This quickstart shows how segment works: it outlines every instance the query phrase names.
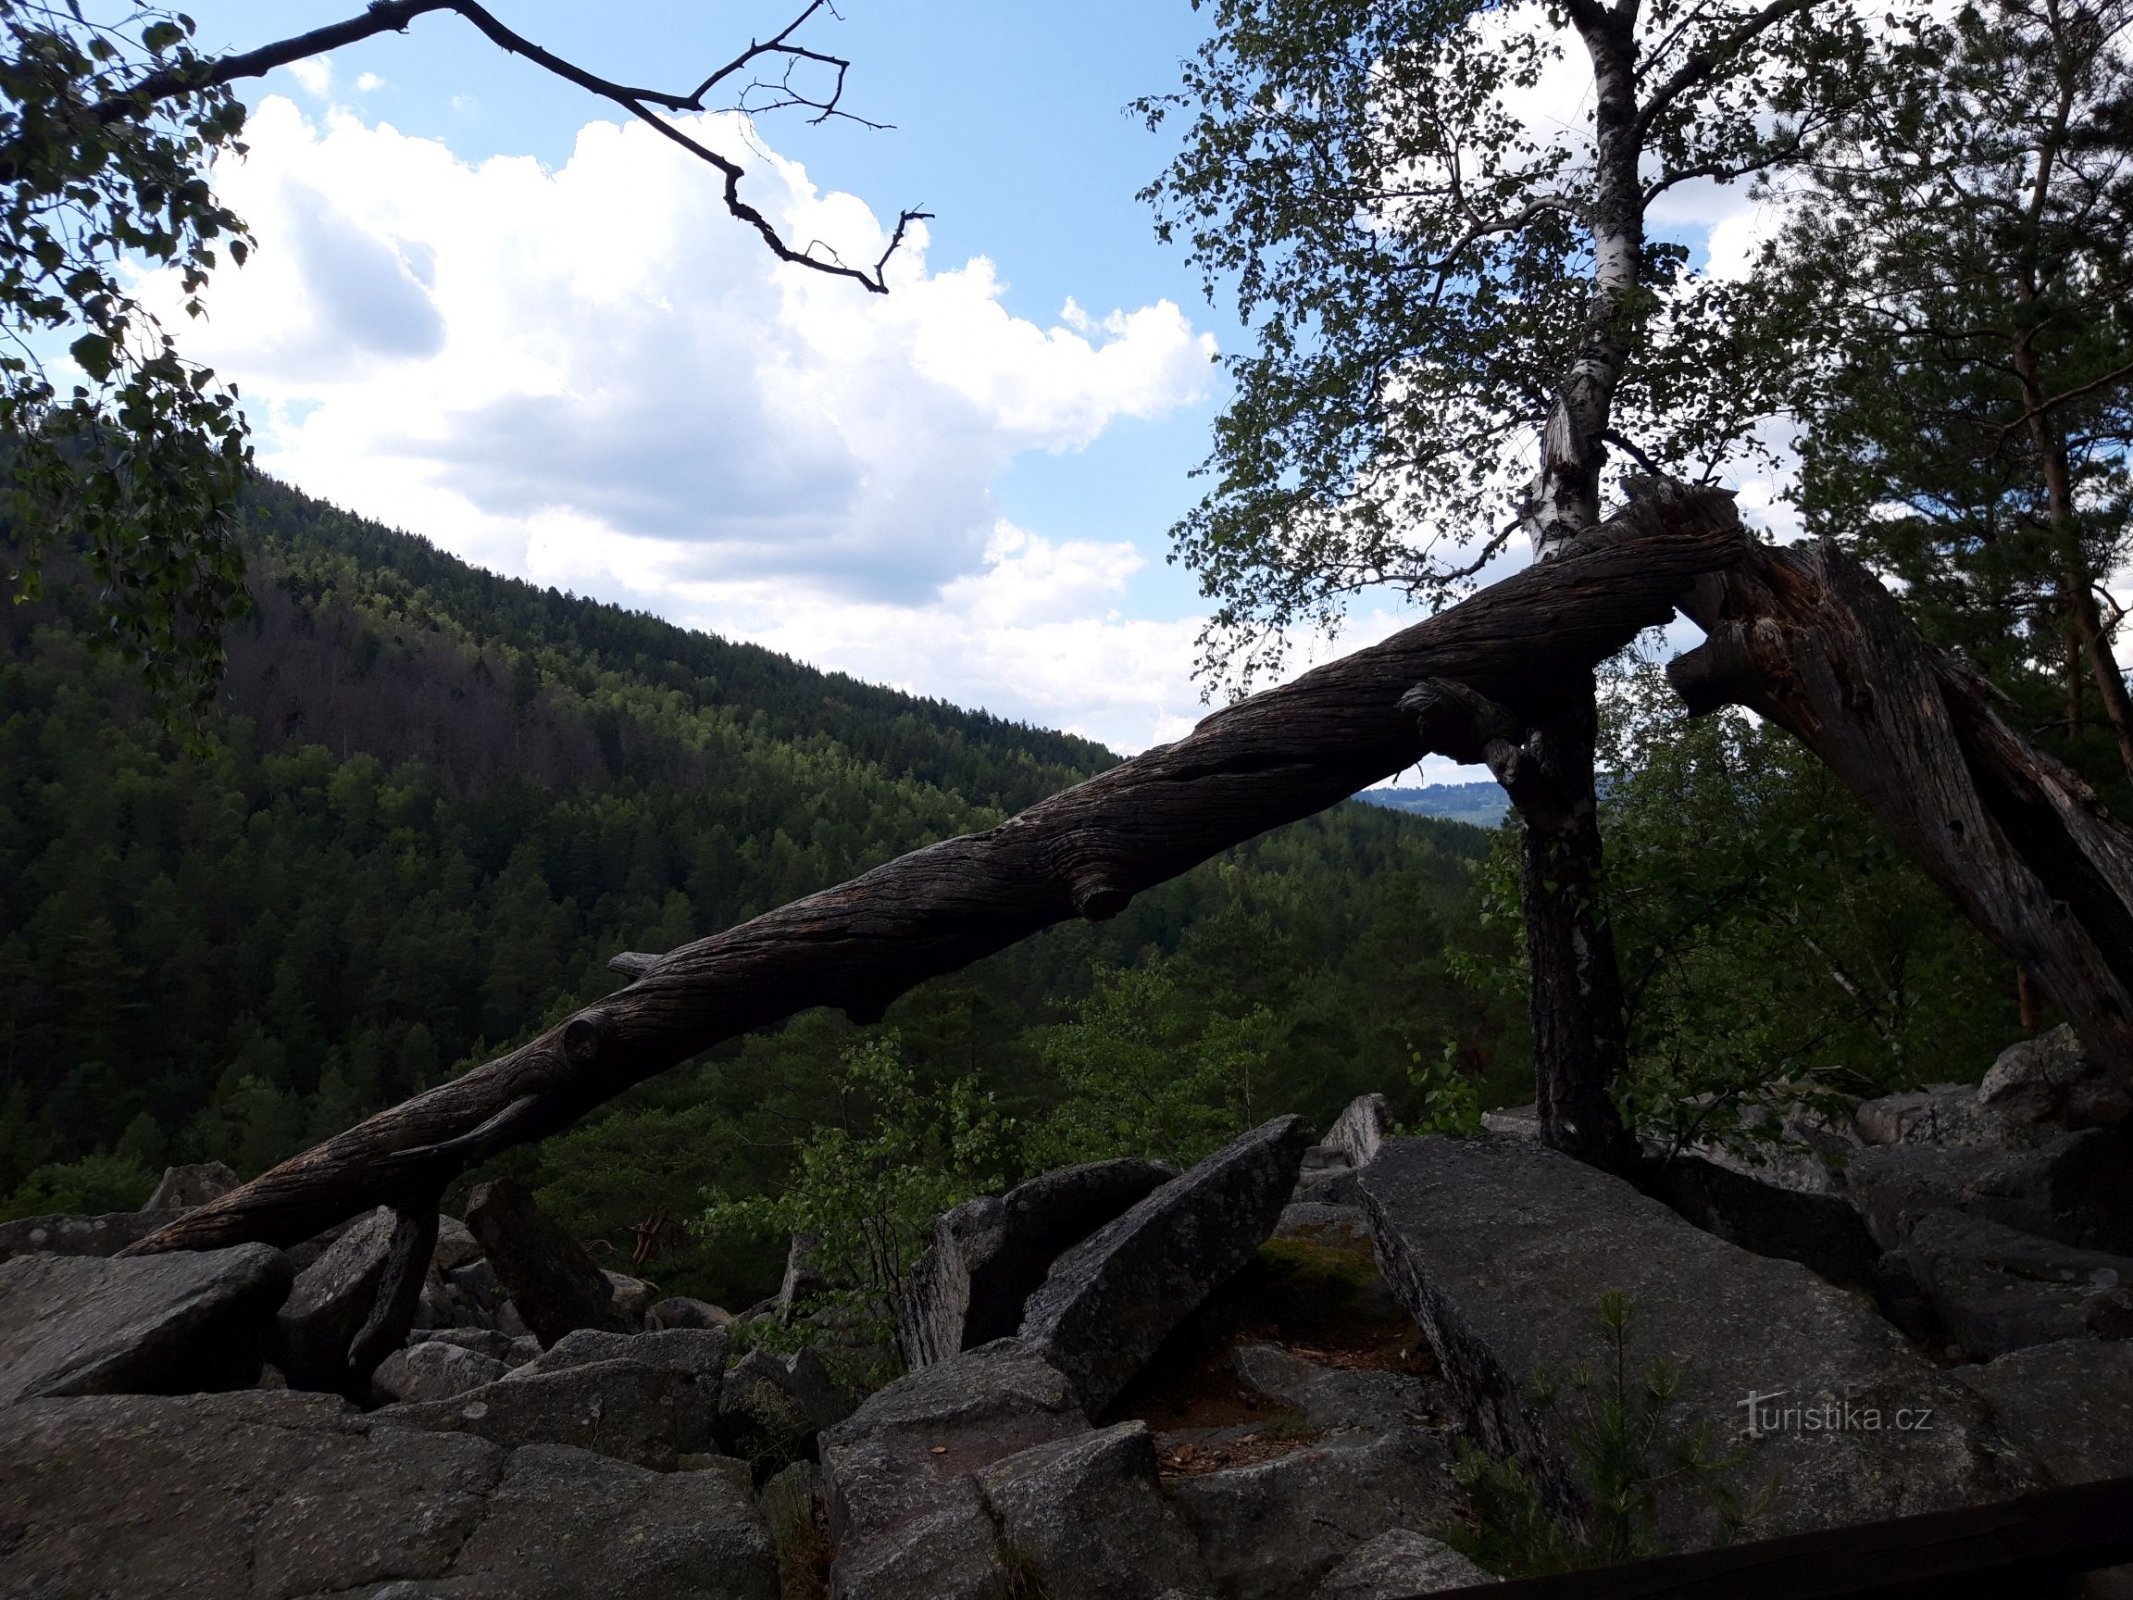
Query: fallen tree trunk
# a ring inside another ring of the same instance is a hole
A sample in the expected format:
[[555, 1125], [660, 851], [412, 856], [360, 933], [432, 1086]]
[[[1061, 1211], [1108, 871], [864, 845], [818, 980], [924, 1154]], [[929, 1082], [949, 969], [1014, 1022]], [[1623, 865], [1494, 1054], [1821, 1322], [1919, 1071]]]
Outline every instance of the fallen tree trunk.
[[364, 1208], [406, 1204], [505, 1148], [561, 1130], [604, 1101], [721, 1041], [822, 1004], [870, 1021], [903, 991], [1069, 918], [1114, 916], [1135, 895], [1258, 833], [1317, 812], [1457, 741], [1428, 743], [1403, 695], [1429, 680], [1460, 684], [1516, 721], [1540, 720], [1642, 629], [1664, 623], [1693, 579], [1738, 560], [1748, 547], [1728, 496], [1711, 490], [1668, 488], [1632, 505], [1566, 556], [1522, 571], [1396, 636], [1210, 716], [1179, 742], [1153, 749], [981, 833], [942, 841], [744, 924], [655, 958], [631, 958], [635, 981], [512, 1053], [364, 1121], [130, 1247], [129, 1253], [299, 1241]]
[[2133, 1079], [2133, 832], [2109, 816], [2082, 779], [2016, 734], [1997, 713], [1992, 686], [1922, 639], [1895, 599], [1864, 567], [1832, 544], [1752, 548], [1741, 562], [1700, 579], [1680, 607], [1710, 637], [1669, 665], [1669, 678], [1693, 712], [1739, 703], [1787, 729], [1846, 783], [1968, 917], [2047, 993], [2098, 1060]]

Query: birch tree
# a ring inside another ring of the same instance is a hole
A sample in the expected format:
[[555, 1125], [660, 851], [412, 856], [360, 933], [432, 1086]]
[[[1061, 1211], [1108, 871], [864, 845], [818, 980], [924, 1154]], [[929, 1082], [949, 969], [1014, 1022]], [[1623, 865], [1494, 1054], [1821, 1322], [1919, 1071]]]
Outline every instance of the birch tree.
[[[1851, 94], [1843, 67], [1860, 50], [1860, 26], [1796, 0], [1747, 5], [1697, 0], [1568, 0], [1495, 6], [1468, 0], [1215, 0], [1216, 35], [1187, 68], [1183, 93], [1141, 104], [1152, 124], [1184, 118], [1183, 150], [1149, 191], [1162, 236], [1183, 241], [1214, 295], [1234, 294], [1252, 346], [1229, 361], [1236, 397], [1218, 422], [1206, 496], [1175, 530], [1176, 552], [1217, 606], [1203, 642], [1202, 672], [1238, 684], [1276, 666], [1296, 629], [1334, 626], [1351, 596], [1382, 587], [1429, 606], [1459, 591], [1522, 529], [1537, 560], [1554, 559], [1597, 525], [1612, 471], [1712, 480], [1757, 445], [1755, 426], [1779, 393], [1754, 330], [1736, 324], [1731, 290], [1691, 271], [1692, 249], [1654, 225], [1669, 200], [1696, 185], [1737, 183], [1795, 160]], [[1606, 1090], [1626, 1061], [1620, 987], [1606, 915], [1593, 790], [1594, 704], [1590, 688], [1550, 706], [1420, 708], [1471, 723], [1468, 759], [1488, 759], [1523, 818], [1524, 889], [1540, 1116], [1549, 1143], [1605, 1165], [1626, 1163], [1632, 1149]]]

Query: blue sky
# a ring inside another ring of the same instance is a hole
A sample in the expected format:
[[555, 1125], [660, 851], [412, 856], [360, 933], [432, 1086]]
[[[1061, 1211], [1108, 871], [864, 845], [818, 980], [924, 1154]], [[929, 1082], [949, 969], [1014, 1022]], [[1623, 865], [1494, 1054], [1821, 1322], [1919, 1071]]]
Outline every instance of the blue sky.
[[[244, 385], [267, 470], [493, 567], [771, 645], [826, 666], [1096, 737], [1128, 752], [1180, 734], [1204, 711], [1189, 672], [1202, 607], [1190, 577], [1165, 563], [1167, 527], [1187, 507], [1221, 389], [1209, 357], [1239, 335], [1134, 197], [1169, 154], [1124, 105], [1173, 88], [1208, 19], [1184, 0], [1087, 0], [1072, 13], [971, 0], [846, 0], [843, 21], [818, 14], [802, 39], [853, 61], [846, 105], [894, 131], [767, 116], [752, 133], [726, 118], [695, 130], [751, 166], [750, 194], [797, 236], [821, 236], [868, 260], [900, 207], [937, 213], [885, 298], [774, 262], [717, 204], [716, 175], [591, 96], [495, 49], [460, 18], [442, 14], [250, 85], [252, 155], [217, 181], [260, 238], [254, 263], [221, 279], [189, 347]], [[526, 36], [610, 78], [677, 89], [791, 18], [798, 6], [497, 0], [497, 14]], [[241, 49], [351, 15], [354, 0], [199, 0], [200, 44]], [[1364, 605], [1343, 647], [1412, 619]]]

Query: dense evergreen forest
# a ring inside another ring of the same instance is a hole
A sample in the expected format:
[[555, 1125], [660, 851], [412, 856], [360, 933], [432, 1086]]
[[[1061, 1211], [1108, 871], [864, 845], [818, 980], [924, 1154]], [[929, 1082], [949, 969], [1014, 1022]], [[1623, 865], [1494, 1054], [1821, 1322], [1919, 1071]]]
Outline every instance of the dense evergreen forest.
[[[604, 965], [616, 951], [669, 949], [947, 834], [982, 827], [1116, 760], [1096, 744], [877, 688], [636, 614], [477, 571], [426, 544], [260, 482], [245, 512], [254, 608], [232, 635], [221, 710], [185, 749], [138, 703], [137, 675], [89, 648], [92, 604], [77, 591], [9, 611], [0, 683], [0, 1190], [7, 1215], [134, 1206], [164, 1161], [224, 1159], [245, 1175], [488, 1056], [619, 983]], [[1094, 1034], [1206, 1067], [1194, 1093], [1241, 1116], [1268, 1105], [1324, 1117], [1361, 1089], [1388, 1089], [1408, 1114], [1420, 1108], [1419, 1061], [1518, 1097], [1526, 1069], [1518, 997], [1475, 973], [1508, 957], [1510, 932], [1477, 916], [1484, 832], [1352, 804], [1258, 840], [1141, 899], [1116, 922], [1062, 928], [904, 998], [881, 1026], [920, 1083], [971, 1077], [1036, 1148], [1067, 1148], [1062, 1102], [1087, 1125], [1089, 1094], [1066, 1087]], [[710, 1251], [681, 1230], [708, 1188], [743, 1196], [778, 1184], [797, 1134], [821, 1120], [855, 1028], [818, 1012], [645, 1087], [601, 1119], [518, 1159], [570, 1225], [628, 1251], [631, 1225], [666, 1216], [649, 1269], [671, 1287], [742, 1296], [770, 1270], [770, 1248]]]

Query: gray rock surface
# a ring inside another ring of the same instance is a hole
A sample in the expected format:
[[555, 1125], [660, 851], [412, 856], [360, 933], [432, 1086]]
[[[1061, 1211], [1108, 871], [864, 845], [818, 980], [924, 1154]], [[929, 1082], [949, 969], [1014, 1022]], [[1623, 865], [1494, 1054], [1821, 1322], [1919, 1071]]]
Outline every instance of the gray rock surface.
[[755, 1348], [729, 1367], [721, 1384], [716, 1429], [723, 1449], [754, 1462], [780, 1465], [805, 1452], [816, 1435], [847, 1418], [858, 1401], [834, 1380], [820, 1356], [810, 1347], [783, 1357]]
[[[1580, 1404], [1574, 1390], [1554, 1408], [1536, 1403], [1531, 1384], [1536, 1371], [1561, 1379], [1608, 1348], [1593, 1307], [1610, 1290], [1632, 1301], [1627, 1367], [1640, 1379], [1662, 1358], [1681, 1371], [1669, 1422], [1682, 1434], [1706, 1426], [1717, 1449], [1739, 1449], [1731, 1481], [1745, 1499], [1775, 1478], [1776, 1496], [1757, 1533], [1783, 1533], [2004, 1499], [2036, 1484], [2035, 1463], [2005, 1442], [1969, 1390], [1913, 1352], [1863, 1298], [1835, 1288], [1795, 1263], [1756, 1256], [1703, 1233], [1622, 1181], [1520, 1139], [1392, 1141], [1364, 1174], [1366, 1208], [1391, 1285], [1427, 1333], [1467, 1431], [1493, 1450], [1518, 1456], [1563, 1505], [1576, 1504], [1561, 1408]], [[1721, 1534], [1715, 1508], [1706, 1496], [1668, 1489], [1660, 1498], [1661, 1532], [1692, 1548]], [[1757, 1414], [1790, 1413], [1747, 1436], [1747, 1396], [1771, 1397]], [[1804, 1419], [1833, 1407], [1845, 1425], [1815, 1427]], [[1931, 1426], [1901, 1427], [1924, 1411]]]
[[482, 1258], [482, 1247], [465, 1223], [453, 1217], [440, 1215], [437, 1242], [432, 1252], [431, 1269], [439, 1273], [447, 1273]]
[[498, 1330], [467, 1328], [412, 1329], [405, 1342], [409, 1348], [422, 1343], [437, 1343], [455, 1346], [516, 1366], [539, 1355], [538, 1342], [532, 1342], [529, 1353], [521, 1354], [516, 1341]]
[[168, 1166], [143, 1208], [144, 1211], [186, 1211], [208, 1203], [240, 1187], [242, 1182], [233, 1169], [220, 1162]]
[[113, 1397], [40, 1401], [0, 1411], [0, 1505], [7, 1506], [6, 1592], [26, 1596], [190, 1597], [392, 1595], [401, 1600], [572, 1600], [591, 1594], [627, 1594], [635, 1600], [775, 1600], [779, 1590], [768, 1541], [740, 1477], [729, 1471], [658, 1474], [573, 1450], [538, 1447], [511, 1453], [478, 1438], [374, 1426], [335, 1397], [258, 1392], [215, 1396]]
[[1949, 1339], [1974, 1357], [1989, 1358], [2031, 1346], [2082, 1336], [2115, 1339], [2133, 1337], [2133, 1258], [2083, 1250], [1951, 1210], [1930, 1212], [1913, 1226], [1901, 1255], [1932, 1303]]
[[1954, 1375], [1988, 1400], [2003, 1432], [2036, 1454], [2055, 1483], [2072, 1485], [2133, 1474], [2133, 1343], [2100, 1344], [2084, 1339], [2030, 1347], [1982, 1364], [1956, 1368]]
[[1409, 1530], [1395, 1529], [1379, 1535], [1341, 1561], [1316, 1590], [1312, 1600], [1407, 1600], [1414, 1596], [1500, 1581], [1446, 1543]]
[[350, 1368], [350, 1346], [374, 1307], [396, 1225], [392, 1210], [381, 1207], [363, 1216], [297, 1276], [276, 1318], [271, 1357], [295, 1388], [342, 1392], [360, 1398], [371, 1373]]
[[697, 1299], [676, 1296], [657, 1301], [647, 1311], [645, 1320], [647, 1329], [653, 1331], [676, 1329], [711, 1329], [729, 1327], [735, 1320], [733, 1314], [718, 1306]]
[[658, 1470], [671, 1470], [682, 1450], [678, 1398], [689, 1380], [679, 1372], [626, 1360], [614, 1360], [529, 1376], [518, 1373], [447, 1399], [391, 1405], [371, 1414], [376, 1425], [471, 1434], [511, 1449], [531, 1444], [563, 1444]]
[[1058, 1259], [1044, 1283], [1028, 1300], [1020, 1337], [1070, 1379], [1091, 1417], [1112, 1401], [1184, 1317], [1247, 1262], [1271, 1234], [1293, 1189], [1303, 1154], [1313, 1141], [1307, 1124], [1292, 1116], [1275, 1119], [1242, 1136], [1150, 1194]]
[[1040, 1175], [999, 1196], [980, 1197], [956, 1206], [937, 1219], [932, 1241], [913, 1274], [910, 1290], [898, 1311], [898, 1342], [908, 1366], [914, 1369], [1017, 1332], [1029, 1296], [1041, 1285], [1057, 1258], [1176, 1175], [1170, 1168], [1135, 1158], [1077, 1165]]
[[1450, 1399], [1440, 1381], [1380, 1370], [1336, 1368], [1317, 1365], [1275, 1345], [1243, 1345], [1235, 1351], [1234, 1364], [1239, 1378], [1249, 1387], [1302, 1415], [1307, 1426], [1314, 1431], [1365, 1430], [1382, 1432], [1400, 1426], [1424, 1426], [1443, 1420]]
[[1020, 1341], [1006, 1338], [912, 1373], [872, 1395], [852, 1415], [821, 1435], [820, 1448], [831, 1527], [841, 1552], [935, 1509], [946, 1484], [1021, 1451], [1088, 1431], [1068, 1380]]
[[935, 1486], [924, 1511], [892, 1527], [876, 1531], [864, 1541], [840, 1547], [832, 1566], [831, 1593], [841, 1600], [1013, 1600], [1029, 1591], [1011, 1576], [994, 1523], [973, 1478], [961, 1474]]
[[177, 1252], [112, 1260], [89, 1257], [23, 1256], [0, 1264], [0, 1404], [37, 1397], [121, 1393], [167, 1393], [248, 1387], [259, 1375], [264, 1334], [291, 1283], [292, 1269], [284, 1254], [265, 1245], [252, 1244], [213, 1252]]
[[1170, 1494], [1195, 1532], [1219, 1592], [1230, 1600], [1288, 1600], [1310, 1593], [1343, 1559], [1388, 1528], [1446, 1527], [1458, 1514], [1448, 1448], [1434, 1435], [1398, 1430], [1379, 1436], [1330, 1441], [1255, 1464], [1171, 1480]]
[[658, 1291], [644, 1280], [608, 1270], [604, 1274], [611, 1288], [614, 1309], [628, 1327], [641, 1330], [645, 1325], [646, 1314], [658, 1298]]
[[1359, 1194], [1356, 1170], [1345, 1163], [1300, 1171], [1294, 1193], [1295, 1202], [1301, 1203], [1354, 1206]]
[[1152, 1600], [1170, 1588], [1209, 1589], [1211, 1579], [1184, 1519], [1159, 1489], [1155, 1449], [1145, 1423], [1134, 1421], [1022, 1451], [980, 1471], [977, 1478], [1012, 1566], [1032, 1577], [1047, 1600]]
[[1957, 1084], [1940, 1084], [1862, 1102], [1854, 1110], [1854, 1125], [1862, 1141], [1870, 1146], [1925, 1145], [1948, 1148], [2001, 1148], [2035, 1142], [2035, 1130], [1979, 1103], [1975, 1086]]
[[55, 1214], [0, 1222], [0, 1262], [24, 1254], [43, 1253], [72, 1256], [108, 1257], [154, 1232], [180, 1214], [172, 1211], [144, 1211], [86, 1216]]
[[2094, 1129], [2058, 1135], [2032, 1147], [2000, 1148], [1905, 1143], [1861, 1150], [1845, 1169], [1846, 1190], [1878, 1244], [1885, 1250], [1898, 1249], [1917, 1220], [1932, 1211], [1954, 1209], [2061, 1242], [2133, 1254], [2133, 1156], [2121, 1134]]
[[1335, 1119], [1323, 1142], [1341, 1152], [1352, 1167], [1360, 1168], [1373, 1160], [1385, 1139], [1391, 1136], [1392, 1124], [1388, 1103], [1382, 1094], [1370, 1093], [1358, 1097]]
[[2090, 1060], [2070, 1025], [2063, 1024], [2046, 1033], [2018, 1043], [2002, 1053], [1977, 1089], [1977, 1103], [2014, 1123], [2066, 1129], [2116, 1127], [2133, 1114], [2133, 1086]]
[[466, 1220], [527, 1328], [547, 1347], [579, 1327], [630, 1331], [614, 1308], [612, 1286], [587, 1252], [536, 1206], [532, 1194], [516, 1179], [504, 1178], [477, 1187], [469, 1198]]
[[391, 1353], [379, 1365], [371, 1379], [373, 1393], [385, 1403], [440, 1401], [448, 1399], [502, 1379], [512, 1369], [502, 1360], [449, 1343], [428, 1340]]
[[627, 1335], [597, 1330], [580, 1330], [568, 1335], [518, 1371], [521, 1377], [613, 1360], [627, 1360], [674, 1370], [715, 1383], [725, 1371], [732, 1339], [725, 1329], [674, 1329]]

